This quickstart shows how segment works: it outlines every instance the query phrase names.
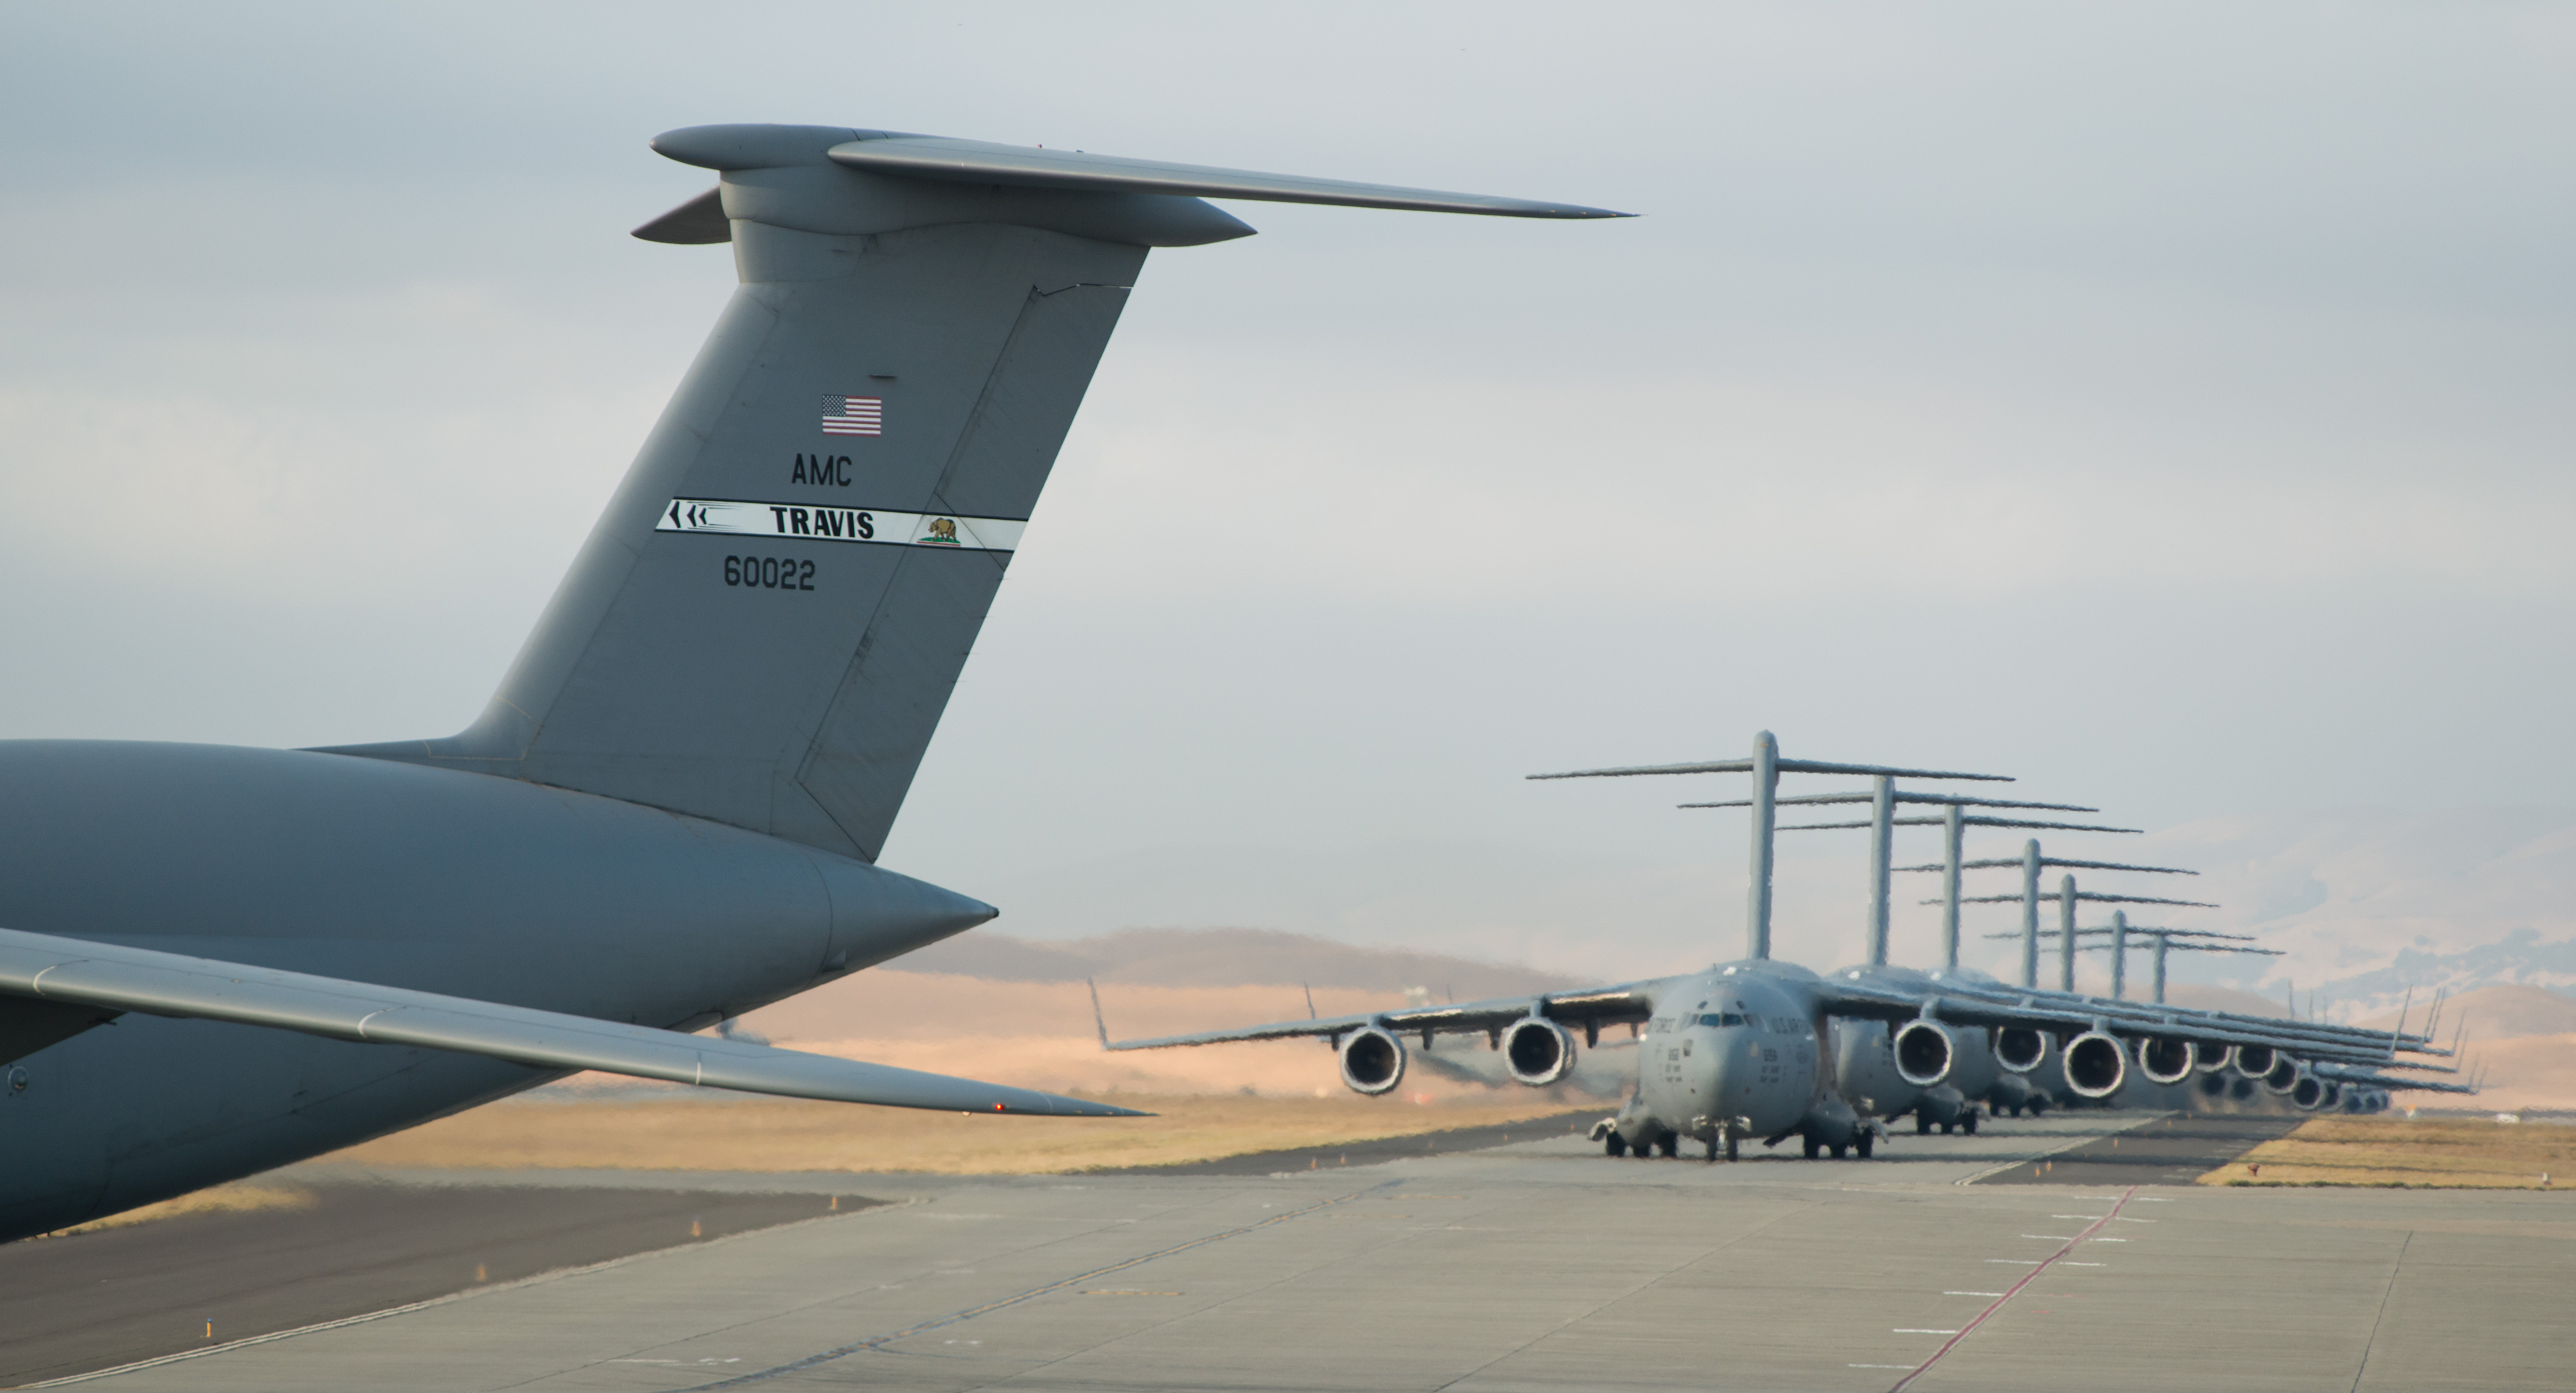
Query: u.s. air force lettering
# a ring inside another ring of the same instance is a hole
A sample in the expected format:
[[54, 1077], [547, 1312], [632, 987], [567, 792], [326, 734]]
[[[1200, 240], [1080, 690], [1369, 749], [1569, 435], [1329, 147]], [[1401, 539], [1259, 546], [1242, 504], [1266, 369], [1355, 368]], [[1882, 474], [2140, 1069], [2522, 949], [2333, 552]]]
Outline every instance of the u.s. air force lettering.
[[1007, 552], [1015, 550], [1026, 525], [1025, 519], [980, 518], [879, 509], [820, 507], [804, 504], [674, 498], [667, 505], [655, 530], [810, 541], [887, 544]]

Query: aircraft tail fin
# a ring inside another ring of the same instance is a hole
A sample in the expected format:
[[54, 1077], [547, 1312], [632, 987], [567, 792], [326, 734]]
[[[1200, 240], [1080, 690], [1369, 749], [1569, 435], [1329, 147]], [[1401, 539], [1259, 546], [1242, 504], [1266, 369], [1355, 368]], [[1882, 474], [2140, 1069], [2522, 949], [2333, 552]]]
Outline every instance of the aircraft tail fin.
[[688, 813], [873, 861], [883, 844], [1150, 246], [1192, 246], [1251, 234], [1249, 227], [1186, 192], [1560, 218], [1594, 211], [1406, 191], [1038, 152], [828, 127], [716, 126], [665, 133], [656, 151], [722, 173], [721, 187], [635, 230], [647, 241], [732, 244], [741, 285], [481, 718], [457, 736], [332, 750], [527, 779]]

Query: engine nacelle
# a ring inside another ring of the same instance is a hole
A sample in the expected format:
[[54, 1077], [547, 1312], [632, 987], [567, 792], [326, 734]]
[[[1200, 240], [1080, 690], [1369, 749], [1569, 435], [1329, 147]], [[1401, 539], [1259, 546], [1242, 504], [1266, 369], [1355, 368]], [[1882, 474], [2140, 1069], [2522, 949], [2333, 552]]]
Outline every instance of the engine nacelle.
[[2332, 1085], [2312, 1074], [2301, 1070], [2287, 1095], [2290, 1102], [2298, 1110], [2313, 1112], [2328, 1108], [2334, 1102]]
[[1943, 1083], [1949, 1076], [1956, 1054], [1952, 1039], [1947, 1029], [1932, 1021], [1916, 1019], [1898, 1028], [1891, 1041], [1891, 1051], [1899, 1075], [1906, 1083], [1918, 1088], [1930, 1088]]
[[2195, 1043], [2195, 1067], [2203, 1073], [2218, 1074], [2229, 1068], [2235, 1059], [2235, 1047], [2204, 1043]]
[[2067, 1043], [2063, 1051], [2063, 1073], [2069, 1088], [2080, 1096], [2093, 1099], [2106, 1098], [2117, 1092], [2125, 1080], [2127, 1053], [2116, 1038], [2102, 1032], [2088, 1030]]
[[2259, 1044], [2242, 1044], [2232, 1050], [2232, 1066], [2240, 1076], [2247, 1079], [2260, 1081], [2272, 1072], [2278, 1060], [2278, 1053], [2271, 1046]]
[[1999, 1066], [2012, 1073], [2026, 1074], [2039, 1067], [2048, 1057], [2050, 1043], [2046, 1034], [2037, 1030], [2018, 1027], [2005, 1027], [1996, 1032], [1994, 1055]]
[[1339, 1051], [1340, 1070], [1343, 1081], [1348, 1088], [1363, 1095], [1376, 1096], [1390, 1092], [1400, 1084], [1407, 1064], [1407, 1053], [1401, 1041], [1391, 1033], [1377, 1026], [1366, 1026], [1352, 1032], [1344, 1039]]
[[1553, 1021], [1531, 1015], [1513, 1023], [1501, 1036], [1501, 1049], [1513, 1080], [1531, 1087], [1545, 1087], [1561, 1081], [1571, 1072], [1576, 1061], [1576, 1048], [1570, 1033]]
[[2191, 1075], [2196, 1065], [2196, 1050], [2193, 1041], [2152, 1036], [2139, 1039], [2135, 1047], [2137, 1061], [2143, 1075], [2153, 1083], [2167, 1085], [2179, 1083]]
[[2276, 1095], [2287, 1096], [2292, 1094], [2301, 1078], [2306, 1076], [2306, 1070], [2300, 1062], [2288, 1056], [2276, 1053], [2272, 1068], [2261, 1079], [2265, 1089]]

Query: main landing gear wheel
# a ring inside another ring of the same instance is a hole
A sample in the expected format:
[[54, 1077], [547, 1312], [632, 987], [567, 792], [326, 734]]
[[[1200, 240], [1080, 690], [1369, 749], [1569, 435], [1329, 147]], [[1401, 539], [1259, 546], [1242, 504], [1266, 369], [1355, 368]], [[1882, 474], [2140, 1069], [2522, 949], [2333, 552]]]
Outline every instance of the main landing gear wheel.
[[1942, 1122], [1939, 1127], [1940, 1134], [1949, 1135], [1953, 1133], [1953, 1123], [1947, 1122]]
[[1831, 1148], [1834, 1159], [1838, 1160], [1847, 1159], [1849, 1149], [1847, 1144], [1837, 1144]]
[[1972, 1136], [1976, 1134], [1978, 1127], [1978, 1113], [1971, 1111], [1965, 1115], [1960, 1125], [1965, 1134]]
[[1627, 1145], [1623, 1137], [1613, 1130], [1605, 1139], [1604, 1148], [1607, 1155], [1614, 1158], [1625, 1156]]
[[1663, 1155], [1667, 1158], [1677, 1158], [1681, 1137], [1676, 1133], [1669, 1134], [1660, 1140], [1659, 1145]]
[[1814, 1136], [1810, 1135], [1803, 1139], [1803, 1154], [1805, 1159], [1812, 1160], [1817, 1159], [1823, 1150], [1822, 1145]]
[[1918, 1111], [1915, 1117], [1915, 1128], [1917, 1135], [1924, 1135], [1929, 1133], [1932, 1124], [1928, 1116]]
[[1873, 1154], [1875, 1135], [1871, 1133], [1864, 1132], [1857, 1139], [1855, 1144], [1858, 1156], [1862, 1159], [1870, 1159]]
[[1724, 1149], [1725, 1159], [1731, 1163], [1739, 1160], [1739, 1144], [1737, 1138], [1731, 1136], [1726, 1140]]

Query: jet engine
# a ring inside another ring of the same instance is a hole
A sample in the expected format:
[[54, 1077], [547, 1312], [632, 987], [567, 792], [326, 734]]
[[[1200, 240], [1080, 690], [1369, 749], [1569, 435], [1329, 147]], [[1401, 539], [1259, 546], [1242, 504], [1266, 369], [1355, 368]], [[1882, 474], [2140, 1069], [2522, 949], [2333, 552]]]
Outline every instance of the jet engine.
[[2049, 1039], [2042, 1031], [2019, 1027], [2007, 1027], [1997, 1031], [1994, 1052], [1997, 1063], [2004, 1069], [2017, 1074], [2028, 1074], [2046, 1060], [2049, 1052]]
[[2106, 1098], [2117, 1092], [2125, 1079], [2127, 1052], [2113, 1036], [2097, 1031], [2088, 1030], [2067, 1043], [2063, 1052], [2063, 1070], [2067, 1084], [2079, 1096], [2094, 1099]]
[[1406, 1047], [1393, 1034], [1377, 1026], [1364, 1026], [1350, 1033], [1344, 1040], [1339, 1051], [1341, 1077], [1348, 1088], [1363, 1095], [1376, 1096], [1392, 1091], [1401, 1083], [1407, 1061]]
[[1932, 1021], [1918, 1019], [1907, 1023], [1897, 1030], [1891, 1043], [1893, 1056], [1899, 1076], [1907, 1083], [1918, 1088], [1931, 1088], [1944, 1082], [1950, 1073], [1956, 1053], [1949, 1031]]
[[2262, 1080], [2272, 1072], [2278, 1059], [2278, 1054], [2272, 1047], [2260, 1044], [2243, 1044], [2234, 1048], [2232, 1064], [2239, 1075], [2247, 1079]]
[[2203, 1073], [2216, 1074], [2228, 1068], [2235, 1058], [2235, 1047], [2203, 1043], [2196, 1043], [2195, 1048], [2195, 1067]]
[[2307, 1071], [2300, 1071], [2287, 1096], [2292, 1106], [2302, 1111], [2312, 1112], [2330, 1108], [2336, 1100], [2335, 1086]]
[[2154, 1084], [2167, 1085], [2178, 1083], [2189, 1077], [2194, 1070], [2196, 1059], [2195, 1045], [2192, 1041], [2150, 1036], [2138, 1039], [2135, 1049], [2137, 1061], [2143, 1075]]
[[1530, 1087], [1545, 1087], [1559, 1082], [1571, 1072], [1576, 1060], [1576, 1047], [1570, 1034], [1556, 1022], [1532, 1015], [1513, 1023], [1501, 1036], [1501, 1049], [1513, 1080]]
[[2297, 1060], [2276, 1053], [2272, 1068], [2262, 1078], [2262, 1085], [2273, 1094], [2287, 1096], [2294, 1092], [2300, 1079], [2306, 1075], [2306, 1070]]

